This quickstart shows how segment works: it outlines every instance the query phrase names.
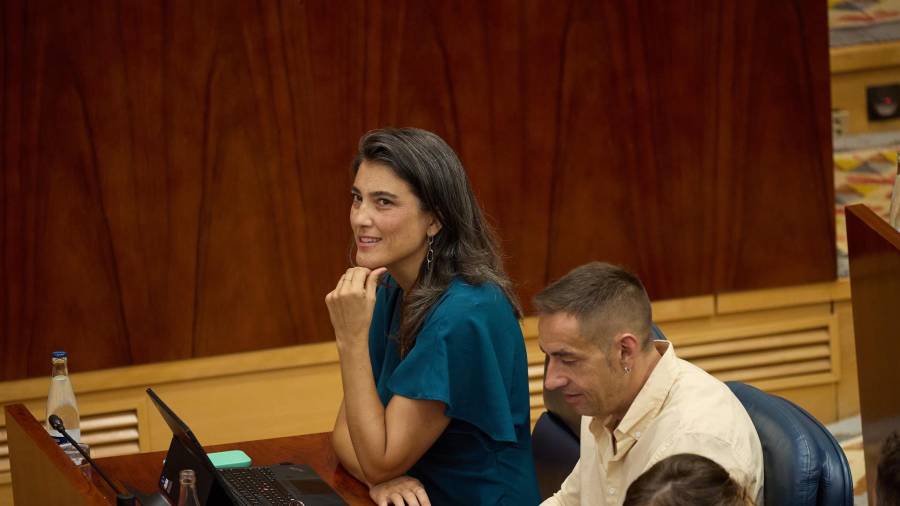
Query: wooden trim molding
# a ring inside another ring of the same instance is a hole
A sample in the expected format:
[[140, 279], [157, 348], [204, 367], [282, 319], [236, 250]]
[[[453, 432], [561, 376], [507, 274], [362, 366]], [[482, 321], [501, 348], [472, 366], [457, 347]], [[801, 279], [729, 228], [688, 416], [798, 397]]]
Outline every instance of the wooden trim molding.
[[864, 44], [830, 49], [830, 69], [832, 74], [838, 74], [895, 66], [900, 66], [900, 40], [882, 43], [870, 44]]
[[769, 289], [716, 295], [716, 314], [722, 314], [735, 313], [766, 309], [796, 306], [827, 302], [834, 302], [850, 300], [850, 291], [849, 280], [843, 279], [835, 282], [821, 283], [776, 289]]
[[[326, 342], [241, 353], [167, 362], [78, 373], [72, 375], [72, 382], [79, 394], [113, 389], [182, 382], [252, 373], [264, 370], [269, 371], [307, 366], [338, 363], [338, 355], [334, 342]], [[47, 395], [48, 382], [46, 378], [32, 378], [25, 380], [0, 382], [0, 404], [19, 402]]]
[[662, 322], [698, 318], [712, 316], [715, 314], [715, 297], [711, 295], [703, 296], [655, 301], [652, 304], [652, 311], [655, 322]]
[[[654, 319], [670, 337], [678, 334], [685, 343], [721, 339], [744, 334], [746, 330], [732, 328], [749, 321], [758, 323], [758, 315], [752, 314], [754, 310], [787, 308], [850, 300], [849, 281], [843, 279], [832, 283], [822, 283], [777, 289], [704, 296], [653, 302]], [[86, 393], [225, 377], [267, 371], [333, 364], [338, 364], [338, 354], [333, 342], [325, 342], [226, 355], [77, 373], [72, 375], [72, 382], [80, 396]], [[47, 378], [32, 378], [25, 380], [0, 382], [0, 405], [42, 398], [46, 396]], [[526, 340], [537, 337], [537, 316], [523, 318], [522, 327]], [[718, 326], [711, 318], [731, 313], [752, 313], [742, 319], [722, 321]], [[786, 316], [770, 313], [788, 320], [795, 320], [808, 308], [801, 308]], [[791, 322], [774, 323], [773, 329], [790, 327]], [[796, 320], [793, 328], [798, 328], [807, 324]], [[700, 320], [714, 325], [697, 326]], [[535, 345], [528, 353], [540, 353]]]

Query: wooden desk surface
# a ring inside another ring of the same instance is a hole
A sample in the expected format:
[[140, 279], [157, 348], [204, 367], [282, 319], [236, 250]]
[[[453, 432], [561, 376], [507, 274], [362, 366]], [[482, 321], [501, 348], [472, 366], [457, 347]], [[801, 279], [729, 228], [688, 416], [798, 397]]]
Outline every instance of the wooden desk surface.
[[[286, 462], [310, 465], [349, 505], [372, 505], [366, 486], [354, 478], [340, 466], [331, 445], [329, 432], [309, 435], [296, 436], [218, 445], [206, 447], [208, 452], [240, 449], [250, 456], [254, 465], [265, 465]], [[162, 467], [165, 451], [138, 454], [97, 459], [98, 465], [114, 480], [125, 482], [144, 493], [153, 493], [158, 490], [157, 483]], [[108, 487], [100, 483], [100, 478], [94, 473], [94, 482], [103, 490], [108, 492]]]

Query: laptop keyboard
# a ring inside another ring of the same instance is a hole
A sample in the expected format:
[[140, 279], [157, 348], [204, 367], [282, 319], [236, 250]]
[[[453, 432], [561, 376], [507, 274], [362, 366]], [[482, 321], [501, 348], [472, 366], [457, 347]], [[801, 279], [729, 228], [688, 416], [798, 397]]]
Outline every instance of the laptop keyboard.
[[278, 483], [272, 470], [266, 467], [259, 467], [255, 468], [237, 468], [220, 470], [233, 490], [246, 504], [251, 505], [304, 506], [303, 501], [293, 497]]

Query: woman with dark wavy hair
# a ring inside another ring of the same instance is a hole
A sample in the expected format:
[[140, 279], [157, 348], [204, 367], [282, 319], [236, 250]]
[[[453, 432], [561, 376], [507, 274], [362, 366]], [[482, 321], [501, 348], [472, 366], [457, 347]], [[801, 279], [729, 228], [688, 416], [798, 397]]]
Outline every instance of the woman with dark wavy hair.
[[370, 495], [378, 504], [535, 504], [539, 503], [530, 444], [530, 412], [525, 347], [519, 324], [520, 307], [503, 268], [496, 238], [485, 219], [462, 166], [453, 150], [437, 135], [417, 128], [375, 130], [362, 137], [352, 171], [350, 222], [355, 241], [357, 267], [349, 268], [326, 298], [340, 356], [344, 396], [333, 434], [333, 445], [343, 466], [370, 486]]

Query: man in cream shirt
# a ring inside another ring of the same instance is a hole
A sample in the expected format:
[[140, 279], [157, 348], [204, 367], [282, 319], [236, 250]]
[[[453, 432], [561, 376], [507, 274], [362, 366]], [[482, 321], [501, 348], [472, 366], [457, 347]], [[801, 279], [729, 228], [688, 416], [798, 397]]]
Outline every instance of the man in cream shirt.
[[539, 344], [549, 358], [545, 379], [545, 389], [560, 391], [568, 404], [582, 416], [580, 459], [557, 493], [545, 501], [543, 505], [621, 505], [629, 485], [656, 462], [674, 454], [693, 453], [705, 456], [722, 465], [761, 505], [763, 478], [763, 456], [758, 436], [747, 413], [728, 387], [702, 370], [677, 357], [672, 343], [651, 340], [651, 306], [643, 285], [632, 273], [608, 264], [595, 262], [577, 268], [542, 291], [534, 300], [539, 316]]

